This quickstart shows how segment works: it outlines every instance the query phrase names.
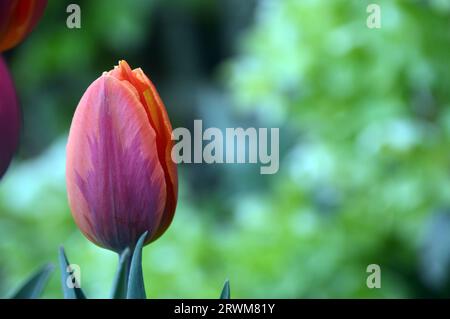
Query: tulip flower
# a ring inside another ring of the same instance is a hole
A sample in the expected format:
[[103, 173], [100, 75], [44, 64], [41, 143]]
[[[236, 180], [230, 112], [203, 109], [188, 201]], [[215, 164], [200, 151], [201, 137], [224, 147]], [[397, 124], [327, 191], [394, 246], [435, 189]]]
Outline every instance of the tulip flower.
[[0, 52], [7, 50], [15, 46], [20, 42], [33, 30], [43, 13], [47, 4], [47, 0], [0, 0]]
[[12, 80], [6, 65], [0, 55], [0, 178], [2, 177], [9, 165], [18, 143], [20, 123], [20, 115], [18, 101]]
[[172, 221], [177, 201], [177, 169], [170, 155], [173, 144], [171, 137], [172, 128], [164, 106], [153, 84], [140, 68], [132, 70], [125, 61], [121, 61], [111, 72], [106, 72], [90, 85], [79, 103], [73, 118], [68, 141], [66, 174], [68, 198], [74, 220], [86, 237], [99, 246], [118, 252], [135, 245], [140, 235], [148, 231], [145, 244], [152, 242], [164, 233]]

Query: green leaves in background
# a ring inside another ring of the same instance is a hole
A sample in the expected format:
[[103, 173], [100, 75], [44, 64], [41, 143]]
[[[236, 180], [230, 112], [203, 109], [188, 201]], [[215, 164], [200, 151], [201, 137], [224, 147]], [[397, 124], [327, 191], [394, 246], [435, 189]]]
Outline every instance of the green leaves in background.
[[13, 294], [12, 299], [36, 299], [40, 297], [50, 277], [52, 272], [53, 272], [54, 266], [50, 264], [47, 264], [35, 273], [18, 289], [16, 293]]
[[146, 296], [144, 284], [142, 268], [142, 248], [146, 237], [149, 232], [145, 232], [139, 239], [134, 250], [131, 262], [129, 278], [127, 295], [127, 299], [146, 299]]
[[230, 296], [230, 287], [229, 280], [226, 280], [226, 281], [222, 290], [220, 297], [220, 299], [231, 299]]
[[64, 299], [86, 299], [86, 298], [83, 292], [79, 287], [79, 283], [77, 283], [74, 274], [74, 272], [67, 258], [63, 247], [60, 247], [59, 253], [59, 257], [61, 274], [61, 281], [64, 295]]
[[127, 295], [128, 281], [129, 272], [130, 268], [130, 248], [126, 248], [120, 256], [118, 268], [114, 282], [112, 291], [111, 296], [112, 299], [126, 299]]

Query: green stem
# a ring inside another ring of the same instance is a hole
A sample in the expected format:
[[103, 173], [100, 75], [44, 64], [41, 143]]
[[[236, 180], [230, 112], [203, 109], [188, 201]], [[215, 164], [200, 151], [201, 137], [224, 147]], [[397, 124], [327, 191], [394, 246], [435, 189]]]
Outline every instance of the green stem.
[[128, 286], [127, 295], [127, 299], [146, 299], [146, 296], [144, 283], [142, 267], [142, 250], [145, 240], [147, 236], [148, 232], [146, 231], [139, 239], [134, 249], [130, 267], [129, 279]]
[[113, 299], [125, 299], [127, 296], [127, 291], [129, 275], [131, 262], [131, 258], [130, 249], [126, 248], [123, 252], [119, 254], [119, 261], [118, 268], [114, 282], [111, 297]]

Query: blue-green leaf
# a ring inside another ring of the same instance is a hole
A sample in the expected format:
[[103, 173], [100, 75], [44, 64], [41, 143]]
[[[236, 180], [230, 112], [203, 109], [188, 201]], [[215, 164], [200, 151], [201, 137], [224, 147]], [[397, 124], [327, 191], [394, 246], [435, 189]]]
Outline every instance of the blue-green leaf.
[[126, 248], [120, 255], [118, 269], [115, 277], [112, 291], [111, 296], [112, 299], [126, 299], [127, 296], [128, 280], [130, 265], [130, 249]]
[[76, 277], [72, 268], [67, 258], [63, 247], [60, 247], [59, 253], [59, 257], [61, 274], [61, 281], [65, 300], [66, 299], [84, 299], [86, 298], [83, 292], [80, 287], [80, 283], [76, 282]]
[[47, 264], [36, 272], [22, 284], [22, 286], [13, 294], [12, 299], [36, 299], [40, 297], [52, 273], [54, 268], [52, 264]]
[[127, 299], [146, 299], [145, 287], [144, 286], [142, 267], [142, 248], [146, 237], [148, 232], [144, 232], [146, 233], [142, 234], [137, 243], [134, 250], [131, 262], [127, 293]]
[[220, 299], [230, 299], [230, 287], [229, 280], [226, 280], [226, 281], [222, 290], [220, 297]]

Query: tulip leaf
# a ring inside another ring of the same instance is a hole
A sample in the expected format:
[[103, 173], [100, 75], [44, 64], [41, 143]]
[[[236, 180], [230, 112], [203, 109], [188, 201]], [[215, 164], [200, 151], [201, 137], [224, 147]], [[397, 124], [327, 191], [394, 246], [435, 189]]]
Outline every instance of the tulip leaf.
[[61, 274], [61, 281], [64, 295], [64, 299], [86, 299], [86, 298], [82, 290], [81, 291], [80, 283], [76, 281], [75, 272], [72, 267], [68, 260], [63, 247], [60, 247], [59, 254], [59, 258]]
[[230, 296], [230, 287], [229, 280], [226, 280], [220, 296], [220, 299], [231, 299]]
[[47, 264], [40, 269], [27, 279], [17, 291], [13, 295], [10, 299], [36, 299], [40, 297], [54, 269], [53, 265]]
[[130, 264], [130, 249], [126, 248], [120, 255], [118, 269], [115, 277], [112, 291], [111, 296], [112, 299], [126, 299], [127, 295], [128, 280]]
[[145, 287], [144, 286], [142, 267], [142, 248], [146, 237], [148, 232], [144, 232], [139, 239], [134, 249], [130, 267], [129, 279], [128, 284], [127, 295], [127, 299], [146, 299]]

